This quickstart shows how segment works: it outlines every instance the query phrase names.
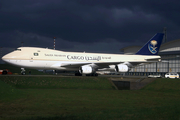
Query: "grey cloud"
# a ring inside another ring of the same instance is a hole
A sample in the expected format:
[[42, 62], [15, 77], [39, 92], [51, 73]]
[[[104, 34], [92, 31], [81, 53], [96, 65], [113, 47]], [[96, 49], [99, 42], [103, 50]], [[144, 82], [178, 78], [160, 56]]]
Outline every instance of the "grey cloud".
[[[52, 37], [57, 36], [57, 43], [60, 42], [57, 46], [62, 49], [67, 50], [82, 50], [87, 48], [92, 51], [98, 51], [101, 49], [106, 50], [107, 45], [112, 45], [108, 42], [111, 42], [114, 47], [112, 51], [116, 51], [122, 47], [124, 47], [118, 44], [132, 44], [132, 41], [137, 41], [137, 44], [142, 45], [149, 39], [157, 32], [162, 32], [163, 27], [167, 27], [168, 35], [168, 39], [171, 40], [180, 38], [179, 30], [180, 20], [179, 14], [180, 8], [179, 9], [180, 2], [176, 0], [174, 2], [165, 0], [166, 1], [160, 1], [150, 0], [152, 1], [134, 0], [130, 1], [124, 0], [93, 0], [46, 0], [20, 0], [16, 1], [12, 0], [2, 0], [0, 3], [0, 17], [1, 15], [0, 24], [0, 40], [4, 40], [2, 44], [7, 47], [17, 47], [23, 40], [25, 45], [32, 46], [40, 46], [45, 47], [52, 43]], [[98, 45], [103, 47], [97, 49]], [[8, 44], [4, 39], [9, 41]], [[90, 45], [95, 47], [87, 47]]]

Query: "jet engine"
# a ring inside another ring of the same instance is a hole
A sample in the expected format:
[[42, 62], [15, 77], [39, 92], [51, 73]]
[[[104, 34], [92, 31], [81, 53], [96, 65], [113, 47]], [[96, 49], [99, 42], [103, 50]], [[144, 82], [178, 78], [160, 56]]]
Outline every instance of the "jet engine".
[[81, 66], [79, 70], [80, 73], [83, 74], [90, 74], [95, 72], [95, 71], [91, 66], [87, 65], [83, 66]]
[[119, 64], [115, 66], [116, 73], [117, 72], [127, 72], [128, 70], [128, 66], [123, 64]]

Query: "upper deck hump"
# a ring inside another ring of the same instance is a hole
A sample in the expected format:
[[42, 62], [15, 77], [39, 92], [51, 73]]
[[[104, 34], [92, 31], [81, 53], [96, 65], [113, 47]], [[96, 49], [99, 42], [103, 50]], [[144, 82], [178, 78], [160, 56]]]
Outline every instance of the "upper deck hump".
[[46, 48], [34, 47], [18, 47], [20, 48], [16, 48], [21, 50], [24, 51], [24, 50], [27, 51], [31, 51], [44, 52], [63, 52], [63, 51], [51, 49]]

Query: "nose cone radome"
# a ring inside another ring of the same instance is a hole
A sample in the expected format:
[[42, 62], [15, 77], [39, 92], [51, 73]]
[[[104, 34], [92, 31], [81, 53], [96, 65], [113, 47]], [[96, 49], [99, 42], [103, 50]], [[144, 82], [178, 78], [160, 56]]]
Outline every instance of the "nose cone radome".
[[10, 53], [9, 53], [5, 55], [1, 58], [3, 61], [7, 62], [15, 58], [15, 56], [13, 52], [12, 52]]
[[1, 59], [6, 62], [8, 59], [8, 55], [4, 55]]
[[5, 60], [6, 59], [6, 55], [5, 54], [2, 58], [2, 60]]

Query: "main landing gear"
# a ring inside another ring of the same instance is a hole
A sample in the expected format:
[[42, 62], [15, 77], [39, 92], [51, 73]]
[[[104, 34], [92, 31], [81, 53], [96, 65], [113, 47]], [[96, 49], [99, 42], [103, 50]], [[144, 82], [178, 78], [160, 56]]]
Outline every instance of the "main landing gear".
[[[98, 76], [98, 74], [96, 73], [92, 73], [90, 74], [86, 74], [86, 76]], [[76, 71], [75, 76], [82, 76], [82, 74], [78, 72], [77, 73]]]
[[98, 74], [96, 73], [92, 73], [90, 74], [86, 74], [86, 76], [98, 76]]
[[76, 71], [75, 76], [82, 76], [82, 74], [78, 72], [77, 73]]

